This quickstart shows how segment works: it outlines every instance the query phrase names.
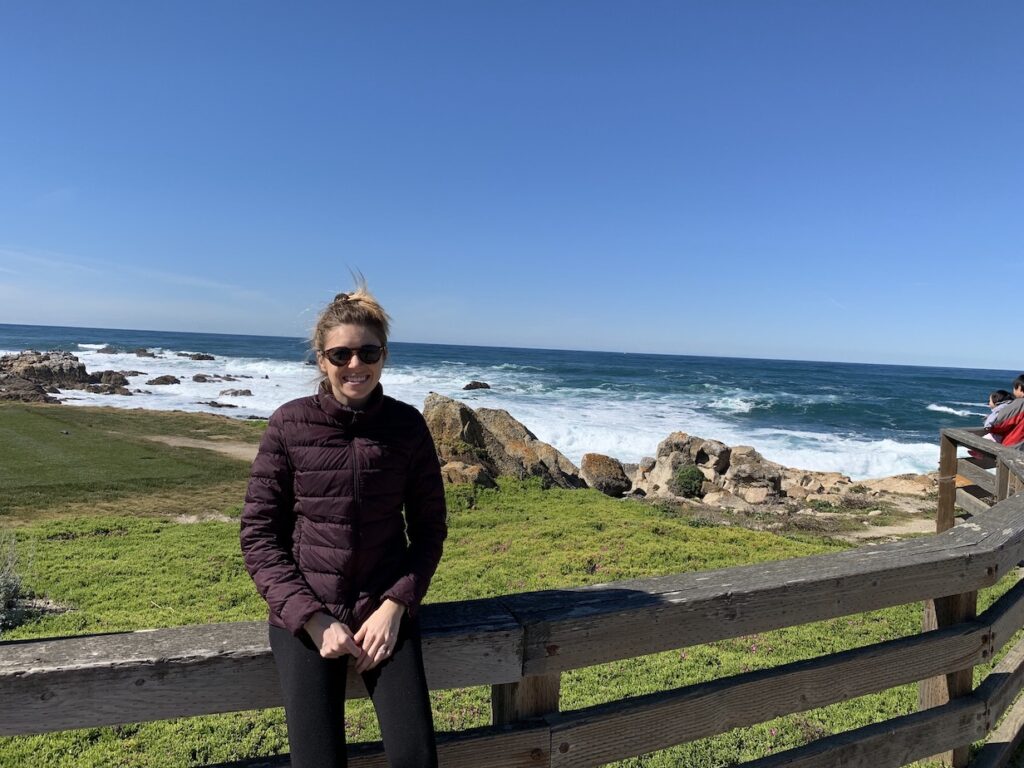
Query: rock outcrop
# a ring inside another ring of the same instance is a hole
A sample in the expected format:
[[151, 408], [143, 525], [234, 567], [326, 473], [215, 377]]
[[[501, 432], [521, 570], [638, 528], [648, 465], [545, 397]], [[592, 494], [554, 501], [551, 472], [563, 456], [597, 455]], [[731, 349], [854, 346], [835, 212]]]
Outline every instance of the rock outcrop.
[[485, 382], [474, 380], [466, 384], [463, 388], [463, 390], [490, 389], [490, 385]]
[[749, 505], [781, 502], [788, 498], [801, 500], [816, 494], [841, 492], [852, 485], [850, 478], [837, 473], [817, 472], [788, 468], [768, 460], [751, 446], [728, 446], [718, 441], [709, 440], [675, 431], [659, 444], [656, 457], [641, 460], [634, 477], [634, 491], [652, 497], [678, 498], [673, 489], [673, 479], [681, 468], [688, 465], [696, 466], [705, 479], [702, 490], [704, 503], [716, 506], [742, 508]]
[[590, 487], [596, 489], [609, 496], [618, 497], [630, 491], [632, 484], [625, 471], [623, 466], [618, 460], [601, 454], [587, 453], [582, 457], [580, 469], [580, 476]]
[[181, 383], [179, 379], [172, 375], [162, 375], [147, 381], [146, 384], [151, 386], [158, 385], [173, 385]]
[[431, 392], [424, 403], [424, 414], [442, 464], [454, 461], [483, 467], [491, 476], [540, 477], [545, 487], [554, 486], [576, 489], [585, 485], [575, 465], [556, 449], [540, 440], [505, 410], [480, 408], [475, 411], [463, 403]]
[[60, 402], [55, 398], [50, 396], [42, 386], [29, 380], [11, 373], [0, 372], [0, 401], [11, 401], [33, 403], [55, 403]]
[[[62, 389], [84, 390], [96, 393], [130, 395], [127, 378], [120, 372], [110, 370], [92, 374], [88, 373], [84, 364], [74, 355], [65, 351], [37, 352], [33, 350], [0, 357], [0, 373], [7, 374], [39, 386], [47, 392], [54, 393]], [[27, 391], [23, 385], [16, 385], [24, 397]]]

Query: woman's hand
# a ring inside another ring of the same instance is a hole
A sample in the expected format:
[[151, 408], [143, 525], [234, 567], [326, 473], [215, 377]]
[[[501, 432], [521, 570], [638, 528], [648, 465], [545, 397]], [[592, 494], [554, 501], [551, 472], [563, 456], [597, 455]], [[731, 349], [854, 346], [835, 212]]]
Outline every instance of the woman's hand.
[[362, 650], [356, 660], [356, 671], [362, 673], [377, 666], [392, 655], [397, 641], [399, 628], [406, 606], [391, 599], [385, 599], [379, 608], [375, 610], [355, 634], [354, 641]]
[[319, 612], [310, 618], [304, 625], [305, 630], [319, 650], [322, 658], [337, 658], [348, 654], [358, 658], [361, 654], [361, 650], [350, 629], [333, 616], [324, 612]]

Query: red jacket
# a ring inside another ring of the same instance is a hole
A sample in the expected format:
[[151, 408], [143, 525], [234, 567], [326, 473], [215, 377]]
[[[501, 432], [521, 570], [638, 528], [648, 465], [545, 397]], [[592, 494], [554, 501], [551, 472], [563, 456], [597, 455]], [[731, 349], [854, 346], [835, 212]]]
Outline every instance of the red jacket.
[[282, 406], [271, 416], [252, 467], [241, 523], [241, 547], [247, 569], [268, 605], [270, 623], [298, 634], [312, 614], [325, 610], [355, 631], [385, 597], [397, 600], [414, 614], [438, 565], [447, 531], [444, 493], [435, 447], [422, 416], [414, 407], [384, 396], [379, 384], [364, 410], [349, 410], [327, 392], [292, 401]]
[[1003, 437], [1002, 445], [1013, 446], [1024, 442], [1024, 398], [1016, 398], [1000, 411], [997, 418], [990, 427], [990, 432]]

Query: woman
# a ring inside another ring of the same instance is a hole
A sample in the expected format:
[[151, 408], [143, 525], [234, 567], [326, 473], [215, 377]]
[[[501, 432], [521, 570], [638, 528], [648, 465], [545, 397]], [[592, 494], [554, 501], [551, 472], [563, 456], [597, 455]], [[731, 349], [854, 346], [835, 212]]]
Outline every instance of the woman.
[[436, 766], [433, 725], [424, 675], [416, 613], [438, 563], [446, 533], [444, 494], [435, 448], [422, 415], [414, 408], [384, 395], [379, 382], [387, 351], [389, 317], [362, 283], [353, 294], [339, 294], [320, 315], [311, 340], [323, 378], [317, 394], [286, 403], [271, 416], [252, 469], [241, 520], [241, 541], [246, 567], [269, 607], [270, 641], [282, 686], [293, 768], [333, 768], [346, 765], [344, 726], [345, 682], [349, 660], [362, 675], [378, 716], [390, 766]]

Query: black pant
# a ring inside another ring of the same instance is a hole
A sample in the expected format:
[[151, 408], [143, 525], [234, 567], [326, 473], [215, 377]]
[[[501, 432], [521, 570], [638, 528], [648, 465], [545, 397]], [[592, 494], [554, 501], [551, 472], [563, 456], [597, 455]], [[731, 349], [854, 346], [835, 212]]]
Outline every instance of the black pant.
[[[324, 660], [305, 631], [296, 637], [286, 630], [270, 625], [269, 638], [282, 688], [293, 768], [344, 768], [347, 764], [344, 724], [346, 678], [349, 656]], [[402, 620], [396, 647], [391, 657], [362, 675], [377, 715], [390, 768], [436, 768], [437, 760], [431, 711], [424, 674], [418, 624], [406, 616]]]

